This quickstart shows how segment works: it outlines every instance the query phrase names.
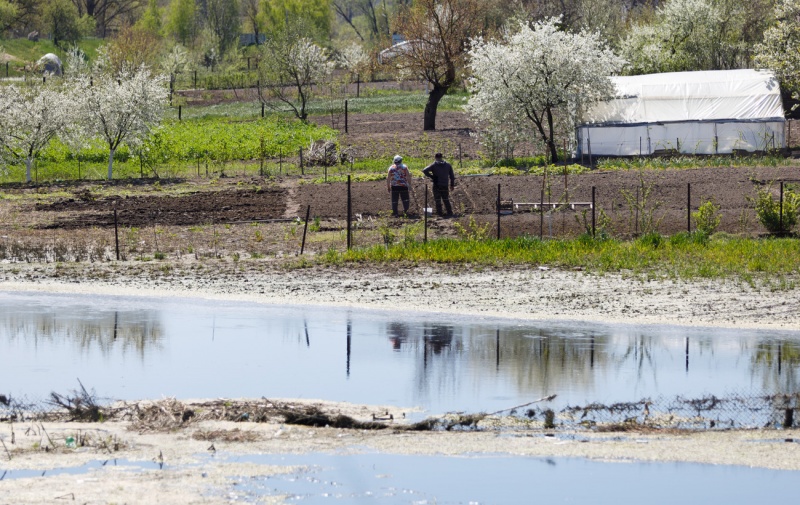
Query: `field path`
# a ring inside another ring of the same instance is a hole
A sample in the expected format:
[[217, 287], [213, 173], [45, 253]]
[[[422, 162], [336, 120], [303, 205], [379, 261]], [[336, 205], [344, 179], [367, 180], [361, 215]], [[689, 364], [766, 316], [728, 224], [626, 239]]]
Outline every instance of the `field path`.
[[294, 218], [300, 215], [300, 204], [297, 198], [297, 184], [283, 184], [281, 185], [286, 191], [286, 195], [284, 216], [282, 217], [289, 219]]

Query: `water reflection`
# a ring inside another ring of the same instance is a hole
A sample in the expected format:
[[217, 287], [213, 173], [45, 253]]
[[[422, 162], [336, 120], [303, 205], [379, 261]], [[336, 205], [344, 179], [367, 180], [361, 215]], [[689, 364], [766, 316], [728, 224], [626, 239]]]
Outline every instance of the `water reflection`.
[[74, 386], [76, 377], [103, 396], [129, 399], [174, 396], [181, 398], [218, 397], [293, 397], [421, 406], [430, 410], [493, 411], [554, 394], [560, 404], [612, 403], [661, 396], [699, 397], [705, 394], [797, 392], [800, 369], [800, 332], [772, 332], [475, 319], [441, 315], [397, 313], [309, 307], [282, 307], [212, 301], [85, 297], [0, 293], [0, 391], [44, 397], [51, 391]]
[[81, 351], [89, 352], [95, 350], [106, 356], [115, 349], [120, 349], [124, 352], [135, 352], [142, 360], [149, 348], [159, 349], [164, 333], [160, 320], [159, 313], [153, 310], [108, 311], [98, 313], [91, 310], [78, 310], [58, 307], [42, 308], [31, 307], [30, 309], [17, 311], [3, 310], [0, 319], [3, 334], [7, 335], [10, 340], [19, 339], [31, 340], [35, 345], [48, 345], [62, 339], [73, 342]]
[[506, 503], [611, 503], [622, 505], [645, 503], [652, 505], [683, 503], [771, 503], [783, 500], [794, 492], [799, 472], [770, 470], [735, 466], [674, 463], [609, 462], [581, 459], [518, 457], [490, 455], [460, 457], [368, 454], [259, 455], [220, 455], [223, 461], [259, 465], [293, 466], [298, 470], [276, 475], [254, 475], [233, 479], [232, 486], [244, 500], [255, 502], [270, 496], [290, 496], [292, 502], [307, 504], [376, 504], [440, 503], [453, 504]]
[[765, 390], [773, 390], [784, 392], [800, 390], [797, 374], [793, 372], [800, 368], [800, 343], [792, 341], [773, 340], [769, 341], [756, 343], [754, 347], [751, 367], [753, 375], [760, 378], [760, 383]]

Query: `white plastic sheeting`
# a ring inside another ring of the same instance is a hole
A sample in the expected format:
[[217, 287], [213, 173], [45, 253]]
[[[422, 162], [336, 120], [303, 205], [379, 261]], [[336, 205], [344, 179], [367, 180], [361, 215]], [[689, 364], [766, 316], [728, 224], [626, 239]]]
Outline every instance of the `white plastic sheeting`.
[[785, 147], [784, 116], [778, 82], [770, 72], [746, 69], [739, 70], [667, 73], [625, 77], [611, 77], [617, 88], [617, 99], [596, 104], [585, 115], [583, 124], [578, 127], [578, 156], [591, 153], [592, 156], [634, 156], [673, 152], [693, 154], [713, 154], [740, 151], [752, 152]]

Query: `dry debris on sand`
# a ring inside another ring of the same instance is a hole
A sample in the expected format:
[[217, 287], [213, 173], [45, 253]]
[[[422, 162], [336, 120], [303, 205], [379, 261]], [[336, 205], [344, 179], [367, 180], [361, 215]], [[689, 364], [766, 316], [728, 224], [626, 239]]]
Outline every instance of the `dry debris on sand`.
[[[46, 478], [5, 479], [0, 485], [0, 503], [38, 503], [63, 499], [85, 503], [144, 503], [157, 494], [161, 503], [229, 503], [234, 479], [290, 472], [292, 468], [232, 462], [224, 456], [233, 454], [343, 452], [377, 451], [389, 453], [454, 455], [496, 453], [538, 457], [583, 457], [606, 460], [678, 461], [715, 464], [754, 466], [773, 469], [800, 470], [800, 430], [753, 430], [706, 432], [682, 432], [640, 429], [613, 436], [599, 431], [576, 432], [504, 425], [494, 416], [471, 417], [479, 429], [420, 431], [410, 430], [413, 424], [402, 416], [408, 411], [392, 407], [343, 404], [329, 402], [270, 400], [264, 398], [245, 400], [211, 400], [184, 402], [173, 399], [119, 403], [111, 405], [112, 419], [101, 423], [73, 422], [55, 417], [47, 421], [5, 422], [0, 428], [4, 447], [0, 474], [17, 469], [40, 470]], [[91, 461], [101, 461], [97, 468], [83, 473], [47, 476], [48, 469], [79, 466]], [[288, 412], [316, 418], [320, 423], [286, 424]], [[333, 419], [349, 419], [355, 422], [349, 427], [334, 427], [324, 421]], [[283, 503], [282, 497], [264, 497], [264, 503]], [[116, 466], [117, 462], [131, 462], [140, 466]], [[383, 429], [363, 429], [379, 423]]]

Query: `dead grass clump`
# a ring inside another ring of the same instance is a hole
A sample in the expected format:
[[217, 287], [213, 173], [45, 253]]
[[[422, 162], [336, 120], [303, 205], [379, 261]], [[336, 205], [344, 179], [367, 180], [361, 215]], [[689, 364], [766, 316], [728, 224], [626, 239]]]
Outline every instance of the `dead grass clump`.
[[441, 418], [429, 418], [419, 422], [412, 424], [403, 429], [413, 431], [431, 431], [442, 430], [446, 431], [461, 430], [478, 429], [478, 424], [486, 418], [487, 414], [481, 413], [476, 414], [452, 414], [447, 417]]
[[178, 430], [187, 426], [196, 419], [195, 411], [183, 403], [173, 398], [168, 398], [156, 402], [136, 403], [129, 407], [125, 415], [132, 423], [131, 429], [143, 432], [147, 431], [166, 432]]
[[373, 421], [365, 422], [359, 421], [349, 416], [340, 414], [330, 415], [315, 407], [310, 407], [302, 409], [283, 410], [281, 414], [284, 418], [285, 424], [290, 424], [317, 427], [328, 427], [348, 429], [358, 429], [379, 430], [387, 428], [387, 424]]
[[55, 392], [51, 392], [50, 399], [47, 403], [53, 406], [65, 409], [73, 420], [97, 422], [106, 418], [103, 411], [103, 407], [98, 403], [98, 399], [94, 391], [88, 392], [79, 379], [80, 390], [72, 390], [71, 394], [63, 395]]
[[192, 438], [196, 440], [210, 441], [237, 442], [254, 442], [260, 440], [261, 436], [257, 433], [252, 431], [245, 431], [237, 428], [232, 430], [216, 429], [218, 430], [199, 430], [192, 434]]

